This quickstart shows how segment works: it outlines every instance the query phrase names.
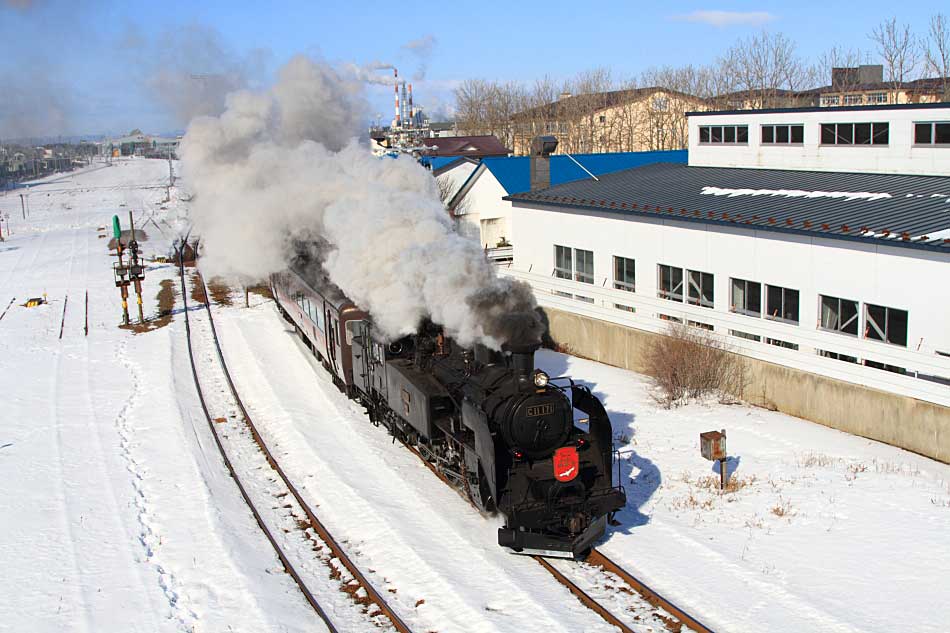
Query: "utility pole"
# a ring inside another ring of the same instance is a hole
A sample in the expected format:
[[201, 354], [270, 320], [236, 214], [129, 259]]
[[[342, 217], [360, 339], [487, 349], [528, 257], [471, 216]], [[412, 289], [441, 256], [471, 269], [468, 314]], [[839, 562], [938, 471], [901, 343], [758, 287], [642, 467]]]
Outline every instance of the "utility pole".
[[21, 202], [21, 206], [22, 216], [25, 221], [26, 218], [26, 214], [24, 198], [24, 194], [19, 194], [19, 195]]

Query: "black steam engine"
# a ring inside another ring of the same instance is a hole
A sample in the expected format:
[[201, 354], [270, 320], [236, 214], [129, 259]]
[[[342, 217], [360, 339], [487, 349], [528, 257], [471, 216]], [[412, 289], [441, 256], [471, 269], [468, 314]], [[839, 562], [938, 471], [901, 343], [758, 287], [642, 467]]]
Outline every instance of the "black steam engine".
[[335, 377], [337, 384], [366, 407], [371, 420], [416, 448], [444, 478], [464, 493], [483, 512], [501, 512], [506, 525], [498, 530], [498, 543], [519, 552], [582, 558], [605, 531], [608, 518], [625, 504], [625, 492], [612, 481], [613, 448], [610, 422], [600, 401], [586, 388], [566, 379], [551, 379], [533, 363], [537, 342], [509, 345], [500, 353], [478, 345], [473, 350], [459, 347], [434, 326], [423, 327], [417, 334], [389, 343], [375, 333], [369, 316], [344, 300], [331, 302], [291, 271], [274, 277], [274, 291], [282, 312]]

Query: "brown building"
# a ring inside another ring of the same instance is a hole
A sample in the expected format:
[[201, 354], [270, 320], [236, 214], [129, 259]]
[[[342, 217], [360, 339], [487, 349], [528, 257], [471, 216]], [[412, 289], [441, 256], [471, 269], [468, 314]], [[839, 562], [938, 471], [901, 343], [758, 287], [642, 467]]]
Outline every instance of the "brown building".
[[687, 134], [686, 111], [706, 110], [706, 103], [700, 98], [673, 90], [657, 87], [646, 87], [578, 95], [565, 94], [557, 101], [523, 111], [512, 117], [514, 154], [522, 155], [528, 152], [531, 139], [540, 135], [554, 135], [558, 140], [557, 153], [597, 153], [679, 149], [687, 147]]

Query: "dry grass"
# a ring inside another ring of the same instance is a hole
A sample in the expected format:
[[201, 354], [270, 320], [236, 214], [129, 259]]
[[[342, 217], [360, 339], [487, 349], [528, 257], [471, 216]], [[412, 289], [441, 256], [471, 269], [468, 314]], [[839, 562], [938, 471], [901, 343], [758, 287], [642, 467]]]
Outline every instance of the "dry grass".
[[920, 476], [919, 466], [914, 465], [900, 464], [871, 458], [870, 462], [850, 460], [844, 458], [815, 453], [806, 453], [798, 456], [797, 463], [801, 468], [825, 468], [833, 470], [844, 470], [845, 478], [853, 482], [861, 473], [872, 472], [878, 474], [900, 475], [913, 477]]
[[262, 297], [266, 299], [273, 300], [274, 298], [272, 291], [269, 285], [261, 284], [262, 285], [251, 286], [247, 288], [247, 291], [252, 294], [255, 294]]
[[[156, 297], [158, 305], [158, 316], [143, 323], [130, 324], [126, 326], [119, 326], [123, 329], [127, 329], [136, 334], [144, 333], [152, 331], [168, 325], [173, 319], [172, 313], [174, 309], [176, 301], [176, 284], [174, 280], [168, 279], [160, 281], [160, 289]], [[135, 299], [133, 294], [129, 301], [130, 307], [130, 312], [134, 312]]]
[[658, 403], [667, 408], [683, 403], [691, 399], [714, 395], [725, 401], [742, 397], [747, 381], [746, 368], [742, 358], [730, 351], [725, 344], [711, 335], [707, 330], [671, 323], [665, 336], [657, 336], [645, 352], [646, 372], [653, 380], [656, 387], [654, 398]]
[[231, 296], [231, 287], [219, 278], [212, 278], [207, 285], [213, 302], [222, 306], [230, 306], [233, 304]]
[[196, 270], [191, 273], [191, 289], [190, 296], [193, 301], [198, 304], [203, 304], [207, 301], [207, 297], [205, 293], [204, 285], [202, 283], [202, 279]]
[[782, 518], [794, 516], [795, 512], [794, 508], [789, 500], [785, 500], [780, 497], [780, 502], [769, 511], [776, 516]]

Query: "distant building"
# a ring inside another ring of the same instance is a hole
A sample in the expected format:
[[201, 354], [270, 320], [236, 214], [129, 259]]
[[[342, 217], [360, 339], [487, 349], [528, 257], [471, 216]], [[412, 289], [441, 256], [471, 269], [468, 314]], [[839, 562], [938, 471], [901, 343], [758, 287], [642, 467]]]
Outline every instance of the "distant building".
[[514, 154], [527, 155], [532, 138], [541, 135], [551, 135], [558, 138], [558, 153], [599, 153], [682, 149], [686, 147], [687, 138], [686, 111], [706, 109], [704, 99], [658, 86], [579, 95], [563, 94], [559, 100], [518, 113], [512, 117]]
[[143, 133], [139, 130], [134, 130], [126, 136], [104, 141], [100, 147], [102, 154], [113, 157], [126, 156], [138, 156], [164, 158], [175, 157], [181, 138], [172, 138], [148, 135]]
[[457, 136], [434, 138], [429, 137], [419, 140], [425, 147], [421, 155], [428, 157], [439, 157], [462, 156], [473, 158], [479, 158], [508, 155], [510, 151], [494, 135], [480, 135], [476, 136]]

